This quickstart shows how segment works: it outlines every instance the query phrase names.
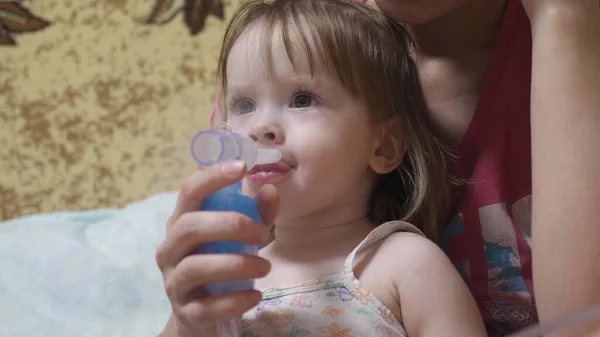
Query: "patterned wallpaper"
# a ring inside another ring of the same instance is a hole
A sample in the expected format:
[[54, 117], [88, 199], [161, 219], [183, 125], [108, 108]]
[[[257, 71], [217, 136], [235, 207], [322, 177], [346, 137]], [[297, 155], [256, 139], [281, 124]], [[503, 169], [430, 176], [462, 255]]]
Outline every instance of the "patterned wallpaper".
[[159, 192], [178, 189], [184, 177], [194, 170], [195, 165], [189, 154], [188, 145], [193, 134], [207, 125], [207, 117], [212, 107], [215, 90], [216, 60], [225, 23], [223, 19], [238, 2], [215, 0], [0, 0], [0, 220], [42, 212], [121, 206]]

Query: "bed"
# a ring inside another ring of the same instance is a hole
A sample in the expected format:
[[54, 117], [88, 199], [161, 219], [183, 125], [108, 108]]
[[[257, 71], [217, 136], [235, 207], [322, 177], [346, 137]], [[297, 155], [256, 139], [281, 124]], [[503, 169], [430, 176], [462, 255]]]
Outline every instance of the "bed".
[[0, 337], [133, 336], [156, 336], [164, 324], [170, 307], [163, 290], [160, 275], [154, 261], [154, 251], [164, 235], [165, 222], [175, 203], [176, 192], [184, 178], [196, 168], [189, 152], [189, 142], [195, 133], [205, 127], [214, 101], [217, 57], [226, 19], [239, 1], [129, 0], [112, 1], [80, 0], [9, 1], [0, 1], [0, 301]]
[[161, 275], [154, 262], [154, 251], [164, 236], [164, 224], [175, 202], [176, 193], [162, 193], [118, 209], [100, 209], [77, 212], [59, 212], [25, 217], [5, 222], [0, 227], [0, 327], [0, 337], [45, 337], [156, 336], [164, 326], [169, 313], [170, 305], [163, 291]]

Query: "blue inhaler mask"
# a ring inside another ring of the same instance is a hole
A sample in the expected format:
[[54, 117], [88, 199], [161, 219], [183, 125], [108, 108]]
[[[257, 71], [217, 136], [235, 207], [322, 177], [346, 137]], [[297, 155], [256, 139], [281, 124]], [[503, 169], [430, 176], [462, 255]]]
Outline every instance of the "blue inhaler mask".
[[[196, 162], [204, 167], [232, 160], [243, 160], [246, 164], [246, 169], [250, 170], [254, 165], [275, 163], [281, 159], [281, 154], [278, 150], [258, 148], [253, 140], [246, 136], [232, 132], [226, 124], [219, 124], [212, 130], [204, 130], [195, 135], [191, 143], [191, 153]], [[207, 197], [204, 202], [202, 210], [209, 211], [235, 211], [247, 216], [260, 224], [262, 221], [256, 201], [249, 197], [241, 194], [241, 180], [234, 184], [223, 188]], [[220, 253], [257, 254], [259, 246], [231, 241], [229, 242], [212, 242], [201, 245], [196, 249], [196, 253], [203, 253], [216, 254]], [[252, 289], [255, 281], [247, 278], [246, 280], [235, 280], [205, 285], [205, 290], [209, 296], [215, 296]], [[218, 337], [235, 337], [242, 336], [240, 319], [218, 325]]]

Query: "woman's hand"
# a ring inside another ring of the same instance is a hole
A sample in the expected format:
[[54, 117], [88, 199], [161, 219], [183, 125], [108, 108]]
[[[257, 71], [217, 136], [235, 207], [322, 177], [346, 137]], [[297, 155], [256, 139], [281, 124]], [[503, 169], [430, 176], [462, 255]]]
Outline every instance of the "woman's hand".
[[216, 165], [197, 171], [189, 177], [181, 189], [176, 207], [168, 222], [166, 238], [157, 250], [156, 257], [157, 263], [163, 275], [166, 292], [172, 304], [173, 314], [163, 335], [168, 336], [214, 336], [216, 323], [231, 320], [257, 305], [261, 298], [260, 292], [253, 290], [214, 297], [208, 297], [203, 289], [204, 284], [237, 279], [253, 279], [265, 276], [270, 271], [270, 262], [256, 256], [235, 254], [193, 254], [194, 250], [202, 243], [218, 241], [237, 241], [252, 244], [264, 244], [268, 242], [270, 229], [275, 217], [278, 201], [277, 192], [273, 186], [266, 186], [260, 190], [256, 198], [263, 218], [266, 225], [257, 223], [248, 217], [234, 212], [215, 212], [199, 211], [205, 198], [219, 189], [242, 179], [245, 173], [245, 166], [237, 161], [220, 165]]

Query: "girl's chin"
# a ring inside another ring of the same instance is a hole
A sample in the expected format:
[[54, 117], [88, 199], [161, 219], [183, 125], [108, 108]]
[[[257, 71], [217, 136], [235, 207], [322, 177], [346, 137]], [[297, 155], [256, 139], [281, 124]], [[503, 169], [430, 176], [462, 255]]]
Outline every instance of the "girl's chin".
[[302, 212], [303, 210], [299, 208], [297, 204], [293, 203], [288, 203], [284, 198], [280, 198], [279, 206], [274, 223], [279, 224], [284, 224], [297, 223], [298, 221], [306, 216], [306, 213]]
[[[295, 190], [294, 186], [286, 184], [278, 184], [273, 186], [277, 189], [277, 191], [279, 202], [278, 210], [276, 218], [276, 222], [288, 222], [302, 216], [299, 211], [297, 199], [302, 199], [297, 194], [292, 192]], [[242, 194], [251, 198], [256, 199], [258, 193], [263, 186], [268, 184], [254, 185], [256, 184], [248, 184], [245, 180], [242, 185]]]

